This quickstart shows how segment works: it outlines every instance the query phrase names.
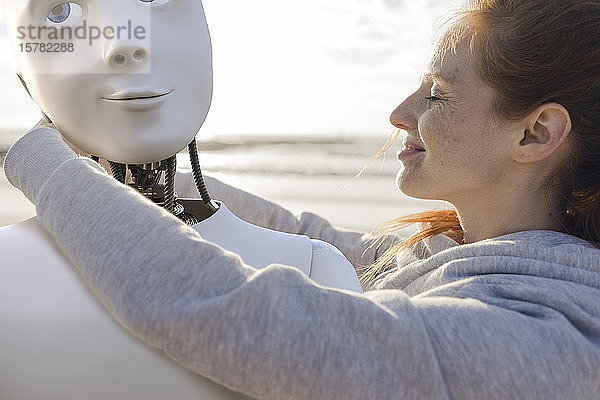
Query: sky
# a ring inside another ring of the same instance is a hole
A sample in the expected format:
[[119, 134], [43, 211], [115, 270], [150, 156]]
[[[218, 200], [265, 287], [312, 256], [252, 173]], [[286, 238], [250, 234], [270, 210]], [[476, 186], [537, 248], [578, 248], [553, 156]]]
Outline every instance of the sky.
[[[200, 133], [206, 136], [225, 134], [348, 134], [390, 133], [393, 129], [389, 122], [389, 114], [417, 85], [430, 53], [435, 28], [459, 2], [455, 0], [307, 0], [300, 2], [276, 0], [203, 0], [213, 44], [214, 93], [211, 110]], [[4, 90], [0, 100], [0, 132], [26, 129], [38, 121], [38, 112], [18, 81], [3, 27], [0, 31], [0, 86]]]

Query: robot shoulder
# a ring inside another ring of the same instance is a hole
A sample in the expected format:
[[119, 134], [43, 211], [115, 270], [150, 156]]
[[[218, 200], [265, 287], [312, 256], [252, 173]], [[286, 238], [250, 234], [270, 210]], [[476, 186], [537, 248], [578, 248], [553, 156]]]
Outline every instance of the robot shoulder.
[[355, 270], [351, 263], [345, 258], [341, 251], [331, 244], [320, 240], [311, 239], [312, 249], [312, 259], [310, 277], [312, 280], [322, 285], [355, 292], [362, 293], [362, 289]]

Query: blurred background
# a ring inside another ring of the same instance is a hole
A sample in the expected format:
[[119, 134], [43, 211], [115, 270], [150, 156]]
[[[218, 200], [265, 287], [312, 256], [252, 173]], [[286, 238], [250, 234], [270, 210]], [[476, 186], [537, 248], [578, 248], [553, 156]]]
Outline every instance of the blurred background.
[[[214, 96], [210, 113], [199, 134], [203, 171], [227, 182], [270, 198], [294, 211], [309, 210], [323, 215], [333, 223], [344, 228], [366, 230], [381, 222], [412, 212], [438, 207], [444, 203], [407, 198], [396, 189], [394, 178], [401, 165], [396, 159], [397, 144], [383, 157], [372, 164], [357, 181], [353, 177], [373, 156], [393, 131], [388, 119], [391, 112], [419, 83], [419, 77], [427, 62], [437, 28], [459, 4], [459, 0], [306, 0], [302, 2], [289, 2], [278, 0], [203, 0], [212, 38], [214, 57]], [[4, 28], [0, 26], [0, 159], [14, 141], [37, 122], [39, 111], [20, 85]], [[34, 207], [0, 175], [0, 226], [14, 223], [35, 215]], [[182, 169], [190, 166], [185, 154], [177, 158]]]

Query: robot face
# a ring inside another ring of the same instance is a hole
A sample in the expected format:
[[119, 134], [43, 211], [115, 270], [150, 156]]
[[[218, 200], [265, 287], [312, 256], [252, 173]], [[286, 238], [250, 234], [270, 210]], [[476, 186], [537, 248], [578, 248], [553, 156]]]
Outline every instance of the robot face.
[[9, 37], [19, 70], [33, 99], [69, 142], [86, 152], [120, 163], [144, 163], [162, 160], [182, 150], [195, 136], [207, 115], [212, 95], [212, 57], [210, 37], [201, 0], [74, 0], [70, 3], [59, 0], [1, 0]]

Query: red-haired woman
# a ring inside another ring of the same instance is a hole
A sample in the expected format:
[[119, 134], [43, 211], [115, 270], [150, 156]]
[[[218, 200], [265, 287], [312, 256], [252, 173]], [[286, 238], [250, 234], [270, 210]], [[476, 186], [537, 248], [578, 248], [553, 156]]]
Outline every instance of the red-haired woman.
[[[588, 0], [482, 0], [469, 2], [441, 39], [419, 88], [394, 110], [390, 121], [406, 134], [405, 149], [398, 155], [404, 167], [397, 180], [401, 190], [412, 197], [447, 200], [457, 209], [414, 215], [391, 223], [421, 222], [425, 229], [403, 244], [386, 243], [377, 250], [370, 236], [336, 230], [315, 215], [305, 214], [299, 220], [275, 205], [212, 181], [212, 190], [242, 216], [272, 228], [297, 232], [334, 243], [355, 266], [376, 263], [364, 276], [366, 292], [361, 295], [319, 287], [291, 267], [274, 265], [260, 271], [245, 266], [238, 258], [205, 241], [196, 232], [108, 177], [92, 161], [73, 156], [52, 161], [53, 171], [37, 174], [48, 155], [59, 154], [60, 142], [49, 138], [50, 130], [33, 130], [8, 153], [5, 167], [8, 178], [36, 200], [39, 217], [113, 315], [140, 338], [161, 349], [188, 368], [236, 390], [264, 399], [600, 399], [600, 202], [600, 2]], [[162, 233], [159, 247], [144, 233], [150, 224]], [[92, 185], [95, 193], [111, 193], [110, 197], [89, 198], [83, 189]]]

